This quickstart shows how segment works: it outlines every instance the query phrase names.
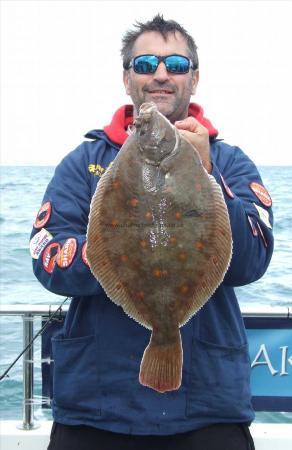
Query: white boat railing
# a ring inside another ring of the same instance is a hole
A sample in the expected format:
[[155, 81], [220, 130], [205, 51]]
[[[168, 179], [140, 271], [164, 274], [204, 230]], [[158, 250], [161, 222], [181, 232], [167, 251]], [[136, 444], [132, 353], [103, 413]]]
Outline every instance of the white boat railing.
[[[0, 305], [0, 316], [21, 316], [23, 320], [23, 348], [28, 347], [23, 356], [23, 419], [22, 424], [18, 427], [24, 430], [33, 430], [39, 426], [35, 421], [34, 416], [34, 407], [32, 399], [34, 398], [34, 348], [33, 343], [29, 345], [32, 341], [34, 336], [34, 319], [37, 315], [43, 319], [48, 319], [56, 312], [59, 307], [58, 305], [40, 305], [19, 304], [15, 305]], [[243, 317], [285, 318], [292, 319], [292, 308], [286, 307], [267, 307], [263, 308], [255, 307], [244, 307], [242, 310]], [[68, 309], [68, 305], [64, 305], [58, 314], [64, 316]]]
[[[49, 318], [58, 309], [59, 305], [40, 305], [19, 304], [15, 305], [0, 305], [0, 315], [7, 316], [21, 316], [23, 321], [23, 349], [27, 348], [23, 355], [23, 367], [22, 371], [23, 385], [23, 418], [22, 423], [18, 427], [25, 430], [31, 430], [37, 428], [38, 426], [34, 418], [34, 405], [32, 400], [34, 397], [34, 346], [32, 341], [34, 336], [34, 318], [37, 316], [41, 317], [41, 320]], [[68, 309], [68, 305], [64, 305], [60, 312], [61, 315], [65, 315]]]

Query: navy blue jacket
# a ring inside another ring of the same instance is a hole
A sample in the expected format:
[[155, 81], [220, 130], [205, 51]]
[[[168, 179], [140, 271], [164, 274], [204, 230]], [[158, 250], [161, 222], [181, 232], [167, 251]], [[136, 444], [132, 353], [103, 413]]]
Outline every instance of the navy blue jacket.
[[53, 413], [55, 421], [69, 425], [82, 424], [121, 433], [165, 435], [183, 432], [216, 423], [251, 422], [253, 418], [249, 380], [250, 376], [250, 363], [244, 325], [233, 287], [248, 284], [260, 278], [267, 269], [273, 249], [271, 200], [253, 163], [239, 148], [230, 146], [216, 138], [211, 139], [212, 174], [222, 188], [229, 212], [233, 238], [233, 254], [231, 263], [223, 282], [203, 308], [181, 329], [184, 356], [182, 384], [179, 390], [162, 394], [139, 384], [138, 378], [141, 359], [151, 333], [126, 315], [121, 308], [108, 299], [88, 267], [85, 252], [86, 234], [90, 203], [98, 181], [119, 150], [121, 144], [115, 144], [102, 130], [95, 130], [86, 135], [92, 140], [83, 142], [78, 148], [66, 156], [58, 166], [45, 194], [42, 207], [35, 221], [30, 244], [35, 274], [44, 287], [57, 294], [73, 296], [62, 334], [53, 340], [54, 370], [54, 388]]

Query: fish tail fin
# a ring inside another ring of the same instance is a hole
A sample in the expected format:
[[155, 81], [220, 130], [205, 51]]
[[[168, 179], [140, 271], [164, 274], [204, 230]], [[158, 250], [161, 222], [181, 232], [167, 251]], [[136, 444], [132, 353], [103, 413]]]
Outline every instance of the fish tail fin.
[[177, 329], [178, 332], [176, 338], [171, 343], [163, 344], [158, 344], [155, 340], [155, 331], [152, 332], [150, 343], [149, 343], [144, 352], [141, 364], [139, 378], [140, 383], [157, 391], [162, 393], [168, 391], [176, 390], [181, 386], [182, 368], [182, 349], [181, 338], [179, 329]]

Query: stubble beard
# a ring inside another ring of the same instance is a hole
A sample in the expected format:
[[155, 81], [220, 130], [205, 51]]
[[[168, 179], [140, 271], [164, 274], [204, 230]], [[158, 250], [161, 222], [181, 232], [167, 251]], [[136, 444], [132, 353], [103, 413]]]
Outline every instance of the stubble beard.
[[138, 116], [141, 105], [146, 102], [152, 102], [156, 104], [158, 111], [162, 114], [173, 124], [176, 120], [181, 120], [187, 117], [188, 105], [184, 112], [179, 112], [179, 99], [174, 99], [173, 103], [169, 103], [169, 100], [162, 97], [152, 98], [147, 98], [147, 92], [144, 92], [143, 99], [132, 99], [134, 104], [134, 117]]

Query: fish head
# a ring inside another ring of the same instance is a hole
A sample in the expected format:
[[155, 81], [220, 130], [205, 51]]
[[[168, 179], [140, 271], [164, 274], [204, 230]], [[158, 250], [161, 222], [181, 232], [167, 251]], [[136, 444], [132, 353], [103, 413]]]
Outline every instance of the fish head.
[[146, 161], [152, 164], [159, 165], [162, 160], [175, 148], [177, 140], [177, 133], [174, 126], [170, 123], [168, 119], [159, 112], [156, 104], [152, 102], [142, 104], [139, 111], [139, 115], [136, 119], [134, 123], [136, 130], [136, 138], [138, 142], [139, 148]]

